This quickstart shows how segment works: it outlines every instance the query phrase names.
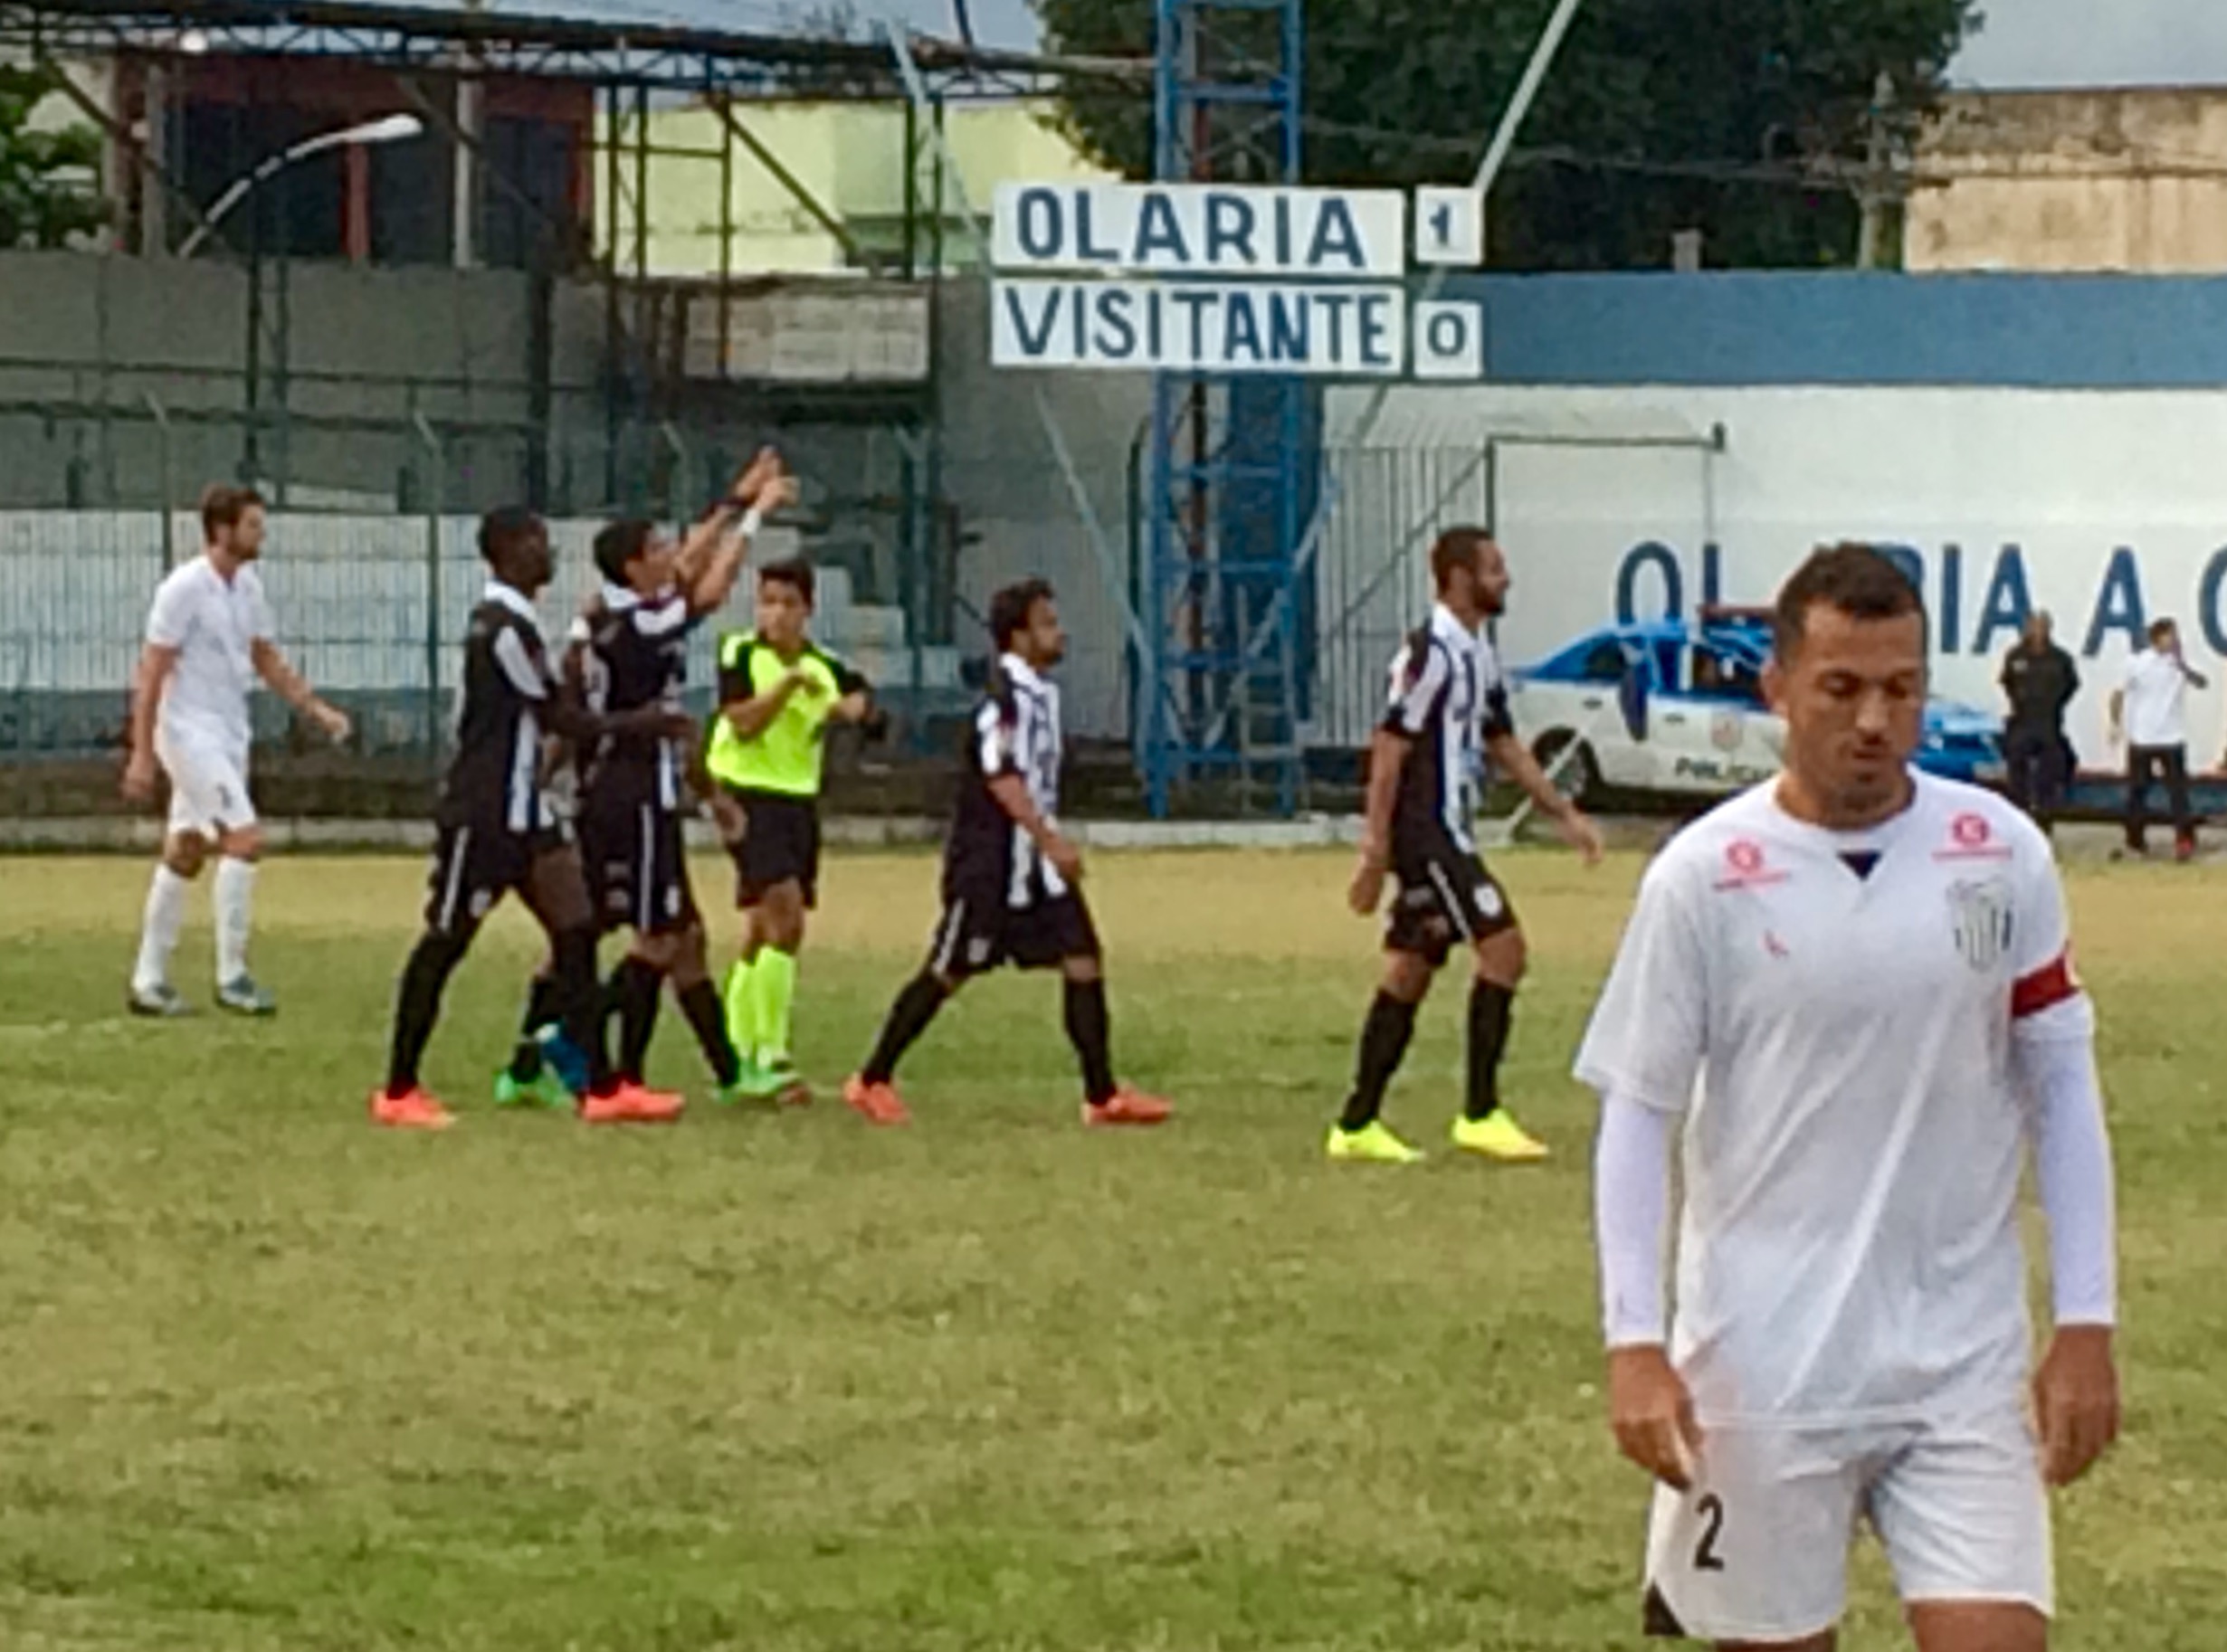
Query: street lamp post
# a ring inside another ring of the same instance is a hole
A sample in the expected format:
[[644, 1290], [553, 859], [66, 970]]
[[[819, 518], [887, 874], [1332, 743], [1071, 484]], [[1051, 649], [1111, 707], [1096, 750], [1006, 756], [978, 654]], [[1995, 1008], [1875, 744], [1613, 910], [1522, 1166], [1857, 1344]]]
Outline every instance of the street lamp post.
[[262, 358], [262, 259], [267, 199], [257, 191], [299, 161], [338, 147], [404, 141], [421, 135], [424, 125], [415, 114], [397, 113], [307, 138], [267, 157], [220, 193], [198, 226], [178, 250], [180, 259], [191, 258], [210, 238], [217, 224], [251, 195], [254, 196], [249, 260], [248, 309], [244, 356], [243, 411], [245, 417], [242, 458], [242, 480], [252, 484], [260, 479]]
[[312, 136], [267, 157], [221, 192], [205, 214], [204, 221], [179, 248], [178, 257], [190, 258], [209, 238], [217, 223], [251, 193], [291, 165], [319, 153], [350, 145], [376, 145], [407, 140], [422, 135], [424, 123], [415, 114], [397, 113], [347, 128]]

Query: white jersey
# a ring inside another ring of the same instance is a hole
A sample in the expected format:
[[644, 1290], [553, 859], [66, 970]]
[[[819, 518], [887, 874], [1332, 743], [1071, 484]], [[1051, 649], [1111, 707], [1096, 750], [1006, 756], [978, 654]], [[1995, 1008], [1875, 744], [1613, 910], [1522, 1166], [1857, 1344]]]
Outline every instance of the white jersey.
[[1911, 807], [1873, 831], [1840, 834], [1796, 821], [1777, 805], [1775, 782], [1734, 798], [1675, 837], [1651, 868], [1577, 1061], [1577, 1077], [1602, 1093], [1685, 1117], [1682, 1212], [1671, 1352], [1706, 1422], [1834, 1426], [1908, 1419], [1969, 1400], [2016, 1400], [2029, 1357], [2025, 1271], [2016, 1208], [2025, 1144], [2024, 1106], [2010, 1065], [2013, 1021], [2077, 1000], [2060, 886], [2048, 841], [2022, 812], [1978, 789], [1919, 774]]
[[2129, 660], [2124, 681], [2124, 718], [2128, 745], [2138, 747], [2170, 747], [2186, 745], [2184, 707], [2187, 681], [2181, 660], [2153, 649], [2144, 649]]
[[177, 660], [160, 705], [157, 733], [173, 747], [214, 744], [223, 750], [244, 753], [250, 743], [249, 697], [256, 679], [252, 645], [271, 636], [271, 620], [258, 575], [252, 565], [240, 567], [228, 583], [205, 555], [177, 568], [161, 582], [152, 603], [146, 631], [147, 642], [177, 650]]

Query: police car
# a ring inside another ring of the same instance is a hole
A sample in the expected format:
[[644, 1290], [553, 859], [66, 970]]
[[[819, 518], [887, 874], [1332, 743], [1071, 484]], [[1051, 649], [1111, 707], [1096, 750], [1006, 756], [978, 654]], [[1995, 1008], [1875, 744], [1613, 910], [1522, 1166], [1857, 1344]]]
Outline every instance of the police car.
[[[1511, 672], [1511, 707], [1517, 726], [1563, 789], [1580, 799], [1604, 790], [1695, 796], [1721, 796], [1771, 777], [1781, 768], [1785, 726], [1765, 705], [1761, 674], [1770, 653], [1770, 618], [1766, 611], [1711, 609], [1693, 622], [1672, 620], [1604, 627], [1566, 644], [1543, 661]], [[1918, 767], [1951, 778], [1993, 784], [2003, 778], [2000, 722], [1983, 710], [1934, 698], [1927, 703]]]

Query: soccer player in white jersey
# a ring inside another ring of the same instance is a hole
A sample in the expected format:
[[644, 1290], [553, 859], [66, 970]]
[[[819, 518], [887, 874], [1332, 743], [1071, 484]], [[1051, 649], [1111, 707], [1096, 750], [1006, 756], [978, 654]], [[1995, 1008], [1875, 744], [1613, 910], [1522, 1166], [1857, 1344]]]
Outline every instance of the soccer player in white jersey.
[[[1830, 1652], [1843, 1608], [1848, 1550], [1861, 1516], [1882, 1540], [1920, 1652], [2042, 1652], [2053, 1599], [2047, 1490], [2079, 1478], [2117, 1436], [2115, 1239], [2110, 1154], [2093, 1059], [2093, 1011], [2071, 969], [2061, 894], [2048, 840], [2022, 812], [1986, 792], [1912, 772], [1928, 676], [1921, 599], [1902, 572], [1870, 547], [1845, 545], [1816, 553], [1781, 591], [1767, 691], [1787, 725], [1784, 773], [1684, 829], [1651, 867], [1576, 1067], [1604, 1101], [1595, 1175], [1613, 1428], [1623, 1452], [1658, 1479], [1648, 1560], [1650, 1628], [1733, 1645]], [[2054, 1334], [2032, 1378], [2017, 1191], [2030, 1150], [2049, 1230]], [[1672, 1137], [1682, 1130], [1682, 1201], [1674, 1302], [1667, 1341], [1661, 1250]]]
[[346, 715], [319, 698], [277, 646], [256, 567], [265, 534], [265, 504], [254, 489], [217, 485], [204, 493], [204, 554], [168, 574], [155, 593], [133, 688], [124, 793], [137, 802], [153, 799], [157, 764], [170, 782], [167, 834], [146, 904], [141, 944], [127, 1001], [133, 1014], [173, 1018], [191, 1011], [168, 978], [169, 961], [184, 922], [186, 892], [214, 846], [219, 859], [214, 878], [217, 1002], [247, 1016], [271, 1014], [275, 1002], [252, 979], [247, 958], [253, 884], [264, 841], [246, 784], [251, 736], [249, 696], [258, 677], [336, 743], [347, 739], [350, 726]]

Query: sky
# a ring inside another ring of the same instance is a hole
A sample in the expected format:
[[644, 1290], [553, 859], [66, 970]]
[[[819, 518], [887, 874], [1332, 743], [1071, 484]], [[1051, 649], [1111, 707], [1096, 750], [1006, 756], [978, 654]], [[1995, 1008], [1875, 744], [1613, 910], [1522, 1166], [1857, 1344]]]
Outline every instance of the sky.
[[[1988, 22], [1952, 69], [1959, 83], [1996, 87], [2202, 83], [2227, 85], [2227, 0], [1982, 0]], [[566, 0], [551, 9], [595, 12], [609, 16], [678, 16], [743, 29], [771, 29], [829, 3], [816, 0]], [[1026, 0], [966, 0], [978, 40], [987, 45], [1033, 46], [1038, 33]], [[923, 32], [952, 36], [955, 0], [851, 0], [853, 12], [866, 20], [895, 13]], [[535, 0], [499, 0], [505, 9], [531, 11]]]
[[1982, 0], [1987, 21], [1953, 68], [1954, 77], [1961, 83], [1995, 87], [2109, 84], [2227, 84], [2227, 0]]

